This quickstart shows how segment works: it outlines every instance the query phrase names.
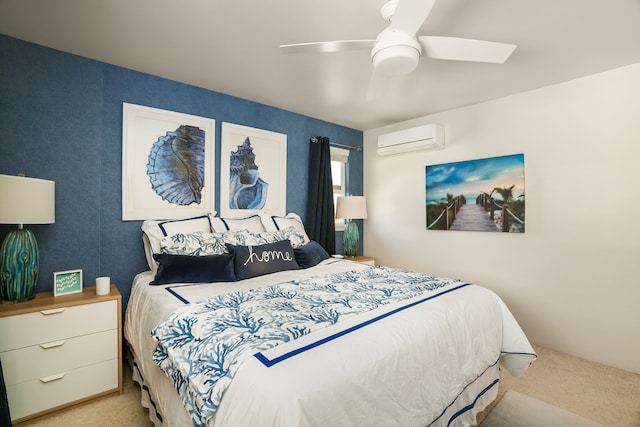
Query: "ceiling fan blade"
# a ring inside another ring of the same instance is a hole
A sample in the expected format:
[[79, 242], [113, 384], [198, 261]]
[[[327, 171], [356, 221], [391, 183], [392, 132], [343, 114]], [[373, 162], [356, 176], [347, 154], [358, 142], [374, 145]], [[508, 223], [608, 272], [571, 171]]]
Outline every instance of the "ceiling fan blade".
[[390, 29], [394, 31], [399, 31], [414, 36], [422, 25], [430, 13], [435, 1], [436, 0], [399, 0], [395, 12], [391, 18]]
[[338, 41], [314, 42], [282, 45], [280, 46], [281, 50], [285, 53], [318, 52], [323, 53], [357, 50], [372, 49], [376, 40], [340, 40]]
[[372, 102], [381, 99], [386, 93], [389, 87], [391, 78], [385, 75], [378, 73], [373, 70], [370, 80], [366, 97], [366, 102]]
[[422, 55], [430, 58], [450, 60], [470, 61], [496, 63], [504, 63], [509, 57], [517, 45], [502, 43], [451, 37], [419, 36], [418, 39], [422, 48]]

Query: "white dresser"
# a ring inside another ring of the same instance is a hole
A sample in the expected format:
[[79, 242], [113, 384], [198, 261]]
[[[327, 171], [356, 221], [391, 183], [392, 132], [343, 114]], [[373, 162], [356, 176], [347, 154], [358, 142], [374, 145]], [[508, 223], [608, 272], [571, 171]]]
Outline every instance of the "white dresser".
[[367, 256], [357, 256], [353, 257], [344, 257], [345, 260], [353, 261], [362, 263], [374, 266], [376, 265], [376, 259], [375, 257]]
[[12, 421], [17, 423], [100, 396], [122, 392], [121, 317], [121, 296], [115, 286], [111, 285], [110, 295], [96, 296], [93, 286], [80, 293], [54, 297], [52, 293], [37, 294], [35, 299], [21, 303], [0, 305], [0, 354]]

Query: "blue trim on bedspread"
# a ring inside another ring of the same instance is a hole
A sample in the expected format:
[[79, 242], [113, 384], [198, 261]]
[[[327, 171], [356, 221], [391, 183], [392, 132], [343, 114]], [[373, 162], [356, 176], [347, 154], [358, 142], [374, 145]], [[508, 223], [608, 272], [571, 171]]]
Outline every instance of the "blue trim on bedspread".
[[295, 280], [271, 286], [226, 294], [184, 306], [153, 330], [151, 335], [158, 342], [153, 357], [155, 362], [172, 380], [195, 426], [202, 426], [214, 415], [222, 396], [242, 362], [258, 353], [341, 321], [388, 304], [400, 302], [446, 286], [460, 286], [461, 281], [384, 267], [370, 267], [359, 271], [350, 271], [315, 277], [301, 281]]
[[[499, 384], [500, 378], [498, 377], [477, 394], [473, 402], [460, 409], [450, 417], [446, 426], [450, 426], [458, 417], [472, 409], [473, 409], [480, 398], [495, 386]], [[462, 391], [458, 394], [442, 412], [439, 416], [434, 419], [427, 427], [431, 426], [444, 416], [449, 408], [454, 405], [460, 396], [473, 384], [477, 381], [491, 368], [498, 365], [500, 358], [490, 365], [477, 376], [475, 380], [465, 386]]]
[[517, 352], [505, 351], [501, 351], [501, 354], [504, 355], [516, 355], [531, 356], [535, 358], [537, 358], [537, 354], [536, 353], [524, 352]]
[[457, 411], [449, 420], [446, 426], [450, 426], [458, 417], [474, 408], [479, 399], [490, 390], [494, 387], [499, 384], [500, 378], [496, 379], [490, 384], [481, 391], [476, 397], [473, 402]]
[[184, 304], [189, 304], [190, 302], [175, 291], [174, 288], [179, 288], [184, 286], [186, 285], [183, 285], [179, 286], [174, 286], [166, 287], [165, 290], [166, 290], [173, 295]]
[[[152, 407], [146, 407], [150, 414], [153, 409], [156, 419], [163, 423], [163, 417], [158, 408], [156, 403], [153, 399], [150, 388], [148, 386], [142, 371], [139, 366], [136, 358], [130, 344], [126, 340], [125, 342], [126, 346], [125, 350], [125, 355], [132, 369], [132, 379], [140, 386], [141, 394], [143, 391], [147, 395], [149, 402]], [[135, 381], [135, 372], [138, 375], [139, 381]]]
[[269, 367], [309, 350], [364, 327], [404, 310], [464, 287], [469, 286], [468, 282], [461, 285], [444, 291], [438, 294], [416, 301], [383, 314], [366, 321], [358, 324], [339, 332], [326, 337], [297, 349], [293, 350], [275, 358], [270, 359], [261, 352], [255, 354], [254, 356], [267, 367]]

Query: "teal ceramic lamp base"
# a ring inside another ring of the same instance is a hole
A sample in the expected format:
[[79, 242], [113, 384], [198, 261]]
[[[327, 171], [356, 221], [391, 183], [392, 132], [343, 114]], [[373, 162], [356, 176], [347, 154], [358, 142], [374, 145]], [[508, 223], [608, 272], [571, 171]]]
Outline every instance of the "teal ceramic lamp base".
[[357, 256], [359, 245], [359, 234], [357, 224], [351, 220], [347, 220], [347, 222], [343, 234], [343, 241], [345, 256], [349, 257], [353, 257]]
[[18, 228], [13, 230], [8, 233], [3, 242], [0, 252], [0, 291], [3, 301], [8, 302], [18, 302], [28, 300], [33, 298], [39, 269], [39, 251], [35, 237], [31, 231], [27, 229]]

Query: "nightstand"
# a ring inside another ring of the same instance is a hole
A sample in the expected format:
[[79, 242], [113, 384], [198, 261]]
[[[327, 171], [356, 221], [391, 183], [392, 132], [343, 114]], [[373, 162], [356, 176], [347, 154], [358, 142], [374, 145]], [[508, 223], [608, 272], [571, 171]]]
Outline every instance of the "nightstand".
[[54, 297], [52, 292], [36, 294], [34, 299], [26, 302], [0, 305], [0, 353], [12, 420], [17, 423], [98, 397], [122, 392], [122, 371], [121, 338], [122, 334], [121, 295], [112, 283], [109, 295], [96, 296], [94, 287], [85, 288], [83, 292]]
[[374, 266], [376, 265], [376, 258], [374, 257], [366, 256], [346, 257], [345, 255], [344, 259], [346, 260], [358, 262], [368, 264]]

